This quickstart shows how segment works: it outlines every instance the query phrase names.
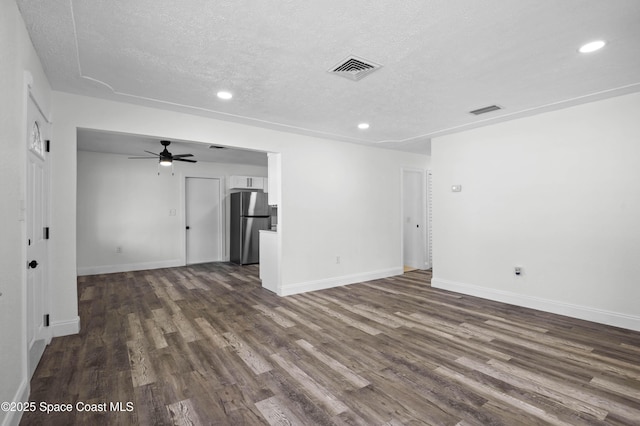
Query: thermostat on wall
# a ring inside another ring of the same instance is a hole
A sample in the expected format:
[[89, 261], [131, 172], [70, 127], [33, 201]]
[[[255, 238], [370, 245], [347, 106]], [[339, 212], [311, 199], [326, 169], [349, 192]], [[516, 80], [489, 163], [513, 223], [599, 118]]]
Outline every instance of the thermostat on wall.
[[454, 192], [461, 192], [462, 188], [462, 186], [460, 185], [452, 185], [451, 189], [453, 193]]

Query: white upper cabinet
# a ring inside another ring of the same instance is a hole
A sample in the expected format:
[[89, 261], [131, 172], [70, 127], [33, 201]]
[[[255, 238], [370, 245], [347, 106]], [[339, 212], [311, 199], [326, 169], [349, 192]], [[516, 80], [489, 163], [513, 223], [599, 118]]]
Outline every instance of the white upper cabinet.
[[263, 177], [239, 176], [230, 176], [230, 189], [264, 189], [264, 184], [265, 178]]

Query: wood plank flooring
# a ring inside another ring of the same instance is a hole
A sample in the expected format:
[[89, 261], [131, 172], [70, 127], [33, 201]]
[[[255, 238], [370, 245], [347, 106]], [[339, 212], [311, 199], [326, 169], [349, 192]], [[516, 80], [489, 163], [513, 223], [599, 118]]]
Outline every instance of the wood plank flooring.
[[[31, 401], [73, 405], [71, 412], [45, 414], [39, 411], [23, 414], [22, 425], [423, 425], [640, 425], [640, 333], [474, 298], [431, 288], [428, 271], [413, 271], [397, 277], [282, 298], [260, 287], [258, 267], [213, 263], [187, 267], [82, 277], [78, 281], [81, 334], [54, 339], [46, 350], [31, 382]], [[76, 403], [107, 404], [104, 412], [80, 412]]]

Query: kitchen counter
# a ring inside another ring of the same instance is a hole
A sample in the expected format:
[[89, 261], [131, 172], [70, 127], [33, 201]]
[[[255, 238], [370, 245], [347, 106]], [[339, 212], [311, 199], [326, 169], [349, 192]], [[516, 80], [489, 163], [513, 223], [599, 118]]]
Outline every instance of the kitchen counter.
[[267, 230], [259, 230], [259, 246], [260, 260], [259, 264], [260, 272], [260, 277], [263, 287], [277, 294], [280, 282], [280, 257], [279, 236], [277, 231]]

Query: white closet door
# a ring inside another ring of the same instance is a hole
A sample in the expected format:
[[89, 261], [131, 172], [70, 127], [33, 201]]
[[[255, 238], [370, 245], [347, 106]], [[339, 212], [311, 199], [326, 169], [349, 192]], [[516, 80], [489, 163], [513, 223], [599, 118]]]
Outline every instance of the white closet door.
[[218, 261], [222, 261], [222, 253], [221, 198], [220, 180], [211, 178], [194, 178], [188, 177], [186, 181], [186, 190], [185, 194], [186, 204], [186, 263], [191, 264]]
[[414, 268], [424, 268], [426, 256], [425, 257], [424, 230], [425, 216], [423, 206], [425, 193], [424, 188], [424, 172], [413, 170], [403, 170], [403, 260], [404, 266]]

